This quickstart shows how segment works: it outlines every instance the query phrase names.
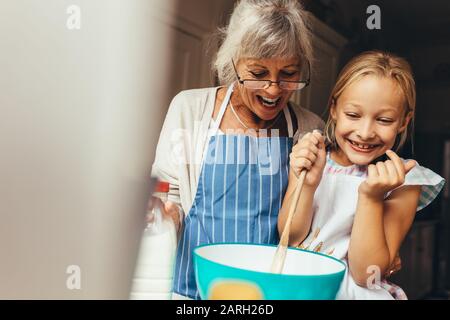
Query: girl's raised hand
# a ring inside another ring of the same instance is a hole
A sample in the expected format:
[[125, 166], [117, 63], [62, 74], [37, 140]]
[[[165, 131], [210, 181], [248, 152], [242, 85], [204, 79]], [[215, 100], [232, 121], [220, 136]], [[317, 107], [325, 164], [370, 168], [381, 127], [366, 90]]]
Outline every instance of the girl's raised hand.
[[326, 161], [326, 153], [323, 135], [318, 130], [314, 130], [312, 133], [308, 133], [301, 138], [295, 146], [294, 146], [290, 155], [290, 168], [298, 178], [300, 173], [303, 169], [308, 170], [304, 183], [306, 185], [316, 188], [320, 182]]
[[414, 160], [410, 160], [404, 164], [401, 159], [395, 152], [388, 150], [385, 154], [391, 159], [383, 162], [378, 162], [375, 164], [368, 165], [368, 177], [359, 187], [359, 193], [378, 200], [383, 200], [386, 193], [395, 189], [404, 183], [406, 174], [417, 164]]

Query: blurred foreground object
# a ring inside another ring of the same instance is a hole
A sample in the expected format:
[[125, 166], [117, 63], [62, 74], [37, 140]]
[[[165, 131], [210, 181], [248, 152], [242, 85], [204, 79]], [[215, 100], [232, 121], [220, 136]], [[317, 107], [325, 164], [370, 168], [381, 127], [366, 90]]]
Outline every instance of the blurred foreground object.
[[[0, 113], [0, 148], [2, 152], [0, 167], [0, 213], [2, 222], [0, 226], [0, 299], [128, 299], [150, 187], [150, 170], [161, 125], [160, 121], [166, 112], [168, 101], [169, 50], [171, 38], [170, 19], [174, 1], [137, 1], [106, 0], [78, 1], [75, 6], [70, 1], [44, 1], [19, 0], [0, 2], [0, 36], [2, 43], [0, 58]], [[78, 7], [81, 21], [79, 30], [69, 28], [68, 23], [74, 11], [67, 12], [70, 7]]]

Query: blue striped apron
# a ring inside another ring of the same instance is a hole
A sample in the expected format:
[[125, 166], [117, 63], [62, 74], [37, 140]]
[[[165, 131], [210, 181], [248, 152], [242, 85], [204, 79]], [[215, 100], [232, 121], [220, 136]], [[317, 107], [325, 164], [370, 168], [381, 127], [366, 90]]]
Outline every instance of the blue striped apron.
[[283, 109], [288, 125], [289, 137], [256, 137], [240, 134], [231, 135], [217, 134], [222, 119], [231, 96], [233, 86], [230, 86], [223, 102], [204, 154], [199, 182], [193, 204], [184, 222], [184, 228], [178, 245], [174, 277], [174, 293], [194, 299], [200, 299], [196, 284], [193, 262], [193, 251], [198, 245], [223, 242], [258, 243], [277, 244], [279, 238], [277, 230], [277, 218], [288, 183], [289, 155], [291, 151], [293, 142], [293, 129], [291, 117], [287, 106]]

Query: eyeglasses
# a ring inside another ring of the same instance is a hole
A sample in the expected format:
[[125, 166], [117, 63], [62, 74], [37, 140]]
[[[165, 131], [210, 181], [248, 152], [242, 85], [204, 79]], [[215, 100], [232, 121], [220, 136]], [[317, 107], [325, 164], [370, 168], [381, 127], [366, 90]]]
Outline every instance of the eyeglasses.
[[292, 91], [296, 90], [300, 90], [304, 88], [309, 85], [310, 81], [310, 66], [309, 61], [307, 61], [308, 71], [308, 76], [307, 80], [292, 81], [284, 80], [275, 81], [269, 80], [245, 79], [241, 79], [237, 72], [237, 70], [234, 62], [232, 58], [233, 67], [238, 81], [238, 82], [246, 88], [255, 90], [258, 89], [266, 89], [270, 87], [274, 83], [278, 84], [280, 89]]

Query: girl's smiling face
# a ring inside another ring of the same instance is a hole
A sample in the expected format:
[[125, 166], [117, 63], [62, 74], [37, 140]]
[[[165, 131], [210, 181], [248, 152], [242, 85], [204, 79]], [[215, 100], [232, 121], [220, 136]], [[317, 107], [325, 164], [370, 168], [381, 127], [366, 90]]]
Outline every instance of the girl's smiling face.
[[338, 148], [333, 155], [334, 160], [345, 166], [354, 164], [361, 165], [366, 165], [393, 147], [397, 135], [405, 130], [412, 116], [411, 111], [405, 116], [403, 93], [397, 83], [392, 79], [370, 75], [366, 75], [353, 83], [346, 88], [331, 107], [330, 112], [335, 125], [335, 137]]

